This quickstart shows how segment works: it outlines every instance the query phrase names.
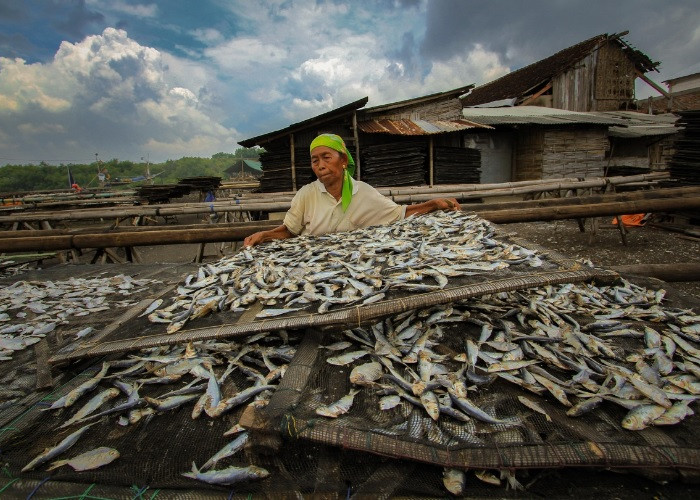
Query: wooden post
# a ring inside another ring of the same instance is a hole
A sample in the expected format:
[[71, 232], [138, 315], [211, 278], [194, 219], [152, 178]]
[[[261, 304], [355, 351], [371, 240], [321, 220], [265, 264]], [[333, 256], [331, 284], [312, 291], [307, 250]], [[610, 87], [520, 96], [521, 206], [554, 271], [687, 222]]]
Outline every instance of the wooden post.
[[528, 98], [520, 104], [518, 105], [523, 106], [528, 105], [548, 90], [552, 88], [552, 83], [551, 80], [548, 84], [539, 91]]
[[660, 93], [667, 98], [671, 98], [670, 94], [657, 84], [648, 78], [645, 74], [641, 72], [637, 69], [635, 70], [636, 75], [646, 83], [656, 90]]
[[619, 215], [614, 216], [616, 217], [618, 229], [620, 233], [623, 245], [627, 247], [627, 239], [626, 235], [627, 231], [622, 221], [622, 217], [623, 216]]
[[432, 187], [434, 186], [434, 156], [433, 145], [434, 145], [432, 136], [430, 136], [429, 141], [429, 186]]
[[357, 114], [355, 109], [352, 117], [354, 122], [352, 123], [355, 142], [355, 162], [356, 168], [355, 172], [357, 180], [361, 180], [360, 150], [359, 137], [357, 125]]
[[296, 175], [295, 160], [295, 146], [294, 135], [292, 132], [290, 135], [290, 151], [291, 165], [292, 187], [293, 191], [297, 191]]
[[194, 261], [196, 263], [202, 263], [204, 252], [205, 243], [200, 243], [198, 246], [197, 252], [195, 256]]

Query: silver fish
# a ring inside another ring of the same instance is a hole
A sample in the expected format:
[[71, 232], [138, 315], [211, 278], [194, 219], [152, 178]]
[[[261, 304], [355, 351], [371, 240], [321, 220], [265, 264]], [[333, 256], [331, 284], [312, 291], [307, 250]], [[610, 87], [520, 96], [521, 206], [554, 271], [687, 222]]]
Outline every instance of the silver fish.
[[353, 403], [355, 395], [359, 392], [359, 389], [351, 389], [349, 393], [330, 405], [322, 407], [316, 409], [316, 414], [327, 417], [336, 418], [341, 415], [347, 413], [350, 409]]
[[264, 479], [269, 476], [269, 472], [263, 468], [252, 465], [245, 467], [230, 467], [225, 469], [203, 472], [199, 471], [193, 461], [191, 472], [183, 473], [183, 476], [212, 484], [230, 485], [245, 481]]
[[212, 467], [215, 467], [218, 461], [231, 456], [235, 454], [243, 448], [248, 441], [249, 437], [248, 432], [243, 432], [231, 442], [227, 444], [206, 462], [201, 466], [200, 471], [203, 471]]
[[83, 453], [70, 459], [59, 460], [52, 463], [46, 470], [49, 471], [67, 464], [77, 471], [93, 470], [110, 463], [119, 458], [120, 454], [117, 449], [106, 447], [101, 447]]
[[47, 448], [22, 468], [22, 473], [33, 469], [37, 466], [44, 463], [59, 455], [74, 445], [78, 440], [94, 423], [92, 424], [88, 424], [75, 431], [69, 435], [53, 448]]

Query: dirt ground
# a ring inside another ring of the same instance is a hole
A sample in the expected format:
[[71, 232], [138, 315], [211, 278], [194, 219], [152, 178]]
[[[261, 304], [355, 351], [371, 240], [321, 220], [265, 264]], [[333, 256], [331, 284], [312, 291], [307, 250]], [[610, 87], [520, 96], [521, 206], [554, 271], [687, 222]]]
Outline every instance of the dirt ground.
[[[606, 268], [623, 265], [690, 263], [700, 263], [700, 238], [694, 238], [678, 233], [652, 226], [636, 227], [628, 228], [627, 245], [623, 244], [620, 232], [610, 223], [610, 219], [600, 219], [599, 229], [593, 236], [586, 225], [586, 232], [581, 232], [576, 222], [572, 220], [510, 224], [501, 226], [504, 230], [515, 233], [522, 238], [546, 248], [556, 251], [570, 258], [588, 260], [598, 267]], [[700, 299], [700, 281], [672, 282], [673, 288]]]

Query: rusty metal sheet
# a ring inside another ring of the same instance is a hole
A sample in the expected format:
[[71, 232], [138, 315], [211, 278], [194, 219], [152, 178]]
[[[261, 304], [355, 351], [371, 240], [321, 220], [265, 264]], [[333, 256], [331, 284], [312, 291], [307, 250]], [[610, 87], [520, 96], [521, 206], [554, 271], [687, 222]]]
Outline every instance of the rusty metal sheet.
[[359, 130], [366, 133], [382, 133], [394, 135], [415, 136], [429, 135], [447, 133], [476, 128], [485, 129], [491, 129], [491, 126], [481, 124], [471, 121], [462, 119], [448, 120], [421, 120], [399, 119], [379, 119], [359, 122], [358, 125]]

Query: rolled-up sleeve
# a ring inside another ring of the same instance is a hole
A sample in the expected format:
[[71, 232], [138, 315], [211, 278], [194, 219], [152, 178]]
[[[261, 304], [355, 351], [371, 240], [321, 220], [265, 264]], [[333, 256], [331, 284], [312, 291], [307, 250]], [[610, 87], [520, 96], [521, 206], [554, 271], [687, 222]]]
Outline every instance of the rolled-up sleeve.
[[291, 201], [291, 205], [283, 220], [283, 225], [286, 226], [289, 231], [295, 235], [300, 235], [304, 226], [305, 196], [305, 187], [298, 191]]

